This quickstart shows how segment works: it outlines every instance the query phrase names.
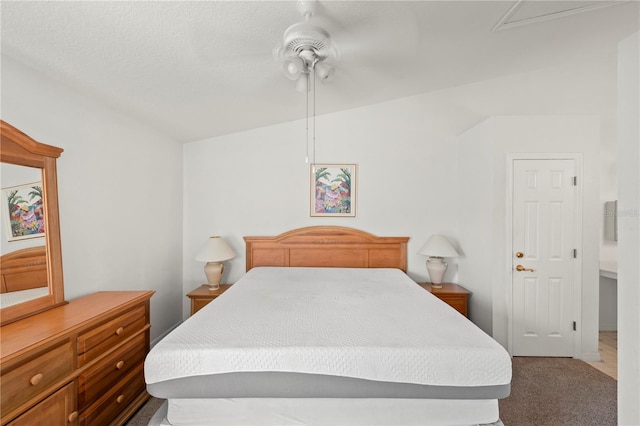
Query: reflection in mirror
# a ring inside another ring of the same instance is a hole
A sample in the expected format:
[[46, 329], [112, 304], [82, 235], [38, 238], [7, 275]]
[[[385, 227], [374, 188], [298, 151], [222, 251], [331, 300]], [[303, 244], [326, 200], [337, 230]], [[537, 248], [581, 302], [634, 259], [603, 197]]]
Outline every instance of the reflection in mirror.
[[0, 236], [1, 256], [0, 260], [1, 280], [0, 300], [2, 304], [0, 311], [0, 325], [4, 325], [52, 308], [65, 303], [62, 264], [58, 205], [56, 160], [64, 150], [57, 147], [41, 143], [0, 119], [0, 174], [2, 190], [0, 216]]
[[38, 168], [2, 163], [0, 163], [0, 182], [2, 182], [2, 193], [0, 209], [0, 216], [2, 223], [0, 230], [0, 267], [1, 273], [0, 294], [0, 308], [3, 308], [48, 295], [49, 291], [47, 276], [47, 269], [44, 224], [45, 219], [43, 206], [42, 171]]

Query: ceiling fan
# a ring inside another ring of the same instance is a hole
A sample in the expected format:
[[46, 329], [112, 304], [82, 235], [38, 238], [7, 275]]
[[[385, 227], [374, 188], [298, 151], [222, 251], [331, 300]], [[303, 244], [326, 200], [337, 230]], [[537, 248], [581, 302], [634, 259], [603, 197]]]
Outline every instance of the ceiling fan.
[[338, 52], [328, 32], [324, 29], [310, 22], [316, 10], [316, 0], [299, 0], [296, 7], [303, 17], [303, 21], [294, 24], [287, 28], [283, 35], [283, 42], [275, 46], [273, 53], [275, 59], [282, 62], [282, 68], [286, 77], [296, 82], [296, 89], [300, 91], [309, 91], [309, 79], [312, 75], [323, 81], [329, 80], [335, 74], [335, 69], [328, 60], [338, 59]]

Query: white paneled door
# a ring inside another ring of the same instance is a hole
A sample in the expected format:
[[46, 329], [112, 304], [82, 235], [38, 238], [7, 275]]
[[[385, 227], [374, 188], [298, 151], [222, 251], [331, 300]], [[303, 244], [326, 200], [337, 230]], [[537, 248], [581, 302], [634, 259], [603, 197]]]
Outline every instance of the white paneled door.
[[514, 356], [540, 356], [569, 357], [573, 356], [574, 331], [576, 326], [574, 315], [574, 297], [576, 250], [576, 208], [577, 200], [576, 161], [572, 159], [513, 159], [512, 227], [512, 351]]

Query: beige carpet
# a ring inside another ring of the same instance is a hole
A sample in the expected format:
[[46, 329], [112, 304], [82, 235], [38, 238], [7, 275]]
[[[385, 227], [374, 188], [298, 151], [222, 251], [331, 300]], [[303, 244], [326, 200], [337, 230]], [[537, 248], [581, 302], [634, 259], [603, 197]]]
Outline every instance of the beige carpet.
[[145, 405], [141, 407], [138, 411], [124, 426], [147, 426], [151, 418], [152, 418], [156, 411], [162, 404], [165, 400], [152, 397]]
[[505, 426], [591, 426], [617, 425], [617, 381], [586, 363], [579, 360], [568, 358], [545, 358], [513, 357], [513, 368], [512, 389], [510, 397], [500, 401], [500, 415]]
[[[509, 397], [500, 401], [500, 416], [505, 426], [604, 426], [617, 424], [617, 381], [582, 361], [568, 358], [536, 358], [514, 357], [513, 362], [513, 370], [512, 391]], [[153, 397], [127, 424], [127, 426], [146, 426], [158, 407], [164, 402]]]

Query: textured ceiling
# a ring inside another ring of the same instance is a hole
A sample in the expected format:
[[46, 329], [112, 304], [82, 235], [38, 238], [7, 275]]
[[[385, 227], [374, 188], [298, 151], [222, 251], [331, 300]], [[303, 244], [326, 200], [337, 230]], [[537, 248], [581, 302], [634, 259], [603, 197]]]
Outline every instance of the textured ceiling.
[[[293, 82], [285, 78], [271, 52], [288, 26], [303, 19], [292, 1], [1, 1], [2, 53], [155, 127], [182, 143], [302, 118], [305, 114], [305, 95], [295, 91]], [[619, 2], [582, 13], [577, 9], [605, 6], [612, 2], [558, 1], [475, 1], [320, 1], [312, 21], [329, 31], [339, 50], [334, 79], [318, 88], [317, 113], [322, 114], [530, 70], [566, 63], [598, 50], [615, 49], [618, 41], [638, 30], [638, 2]], [[517, 22], [515, 27], [499, 27]]]

